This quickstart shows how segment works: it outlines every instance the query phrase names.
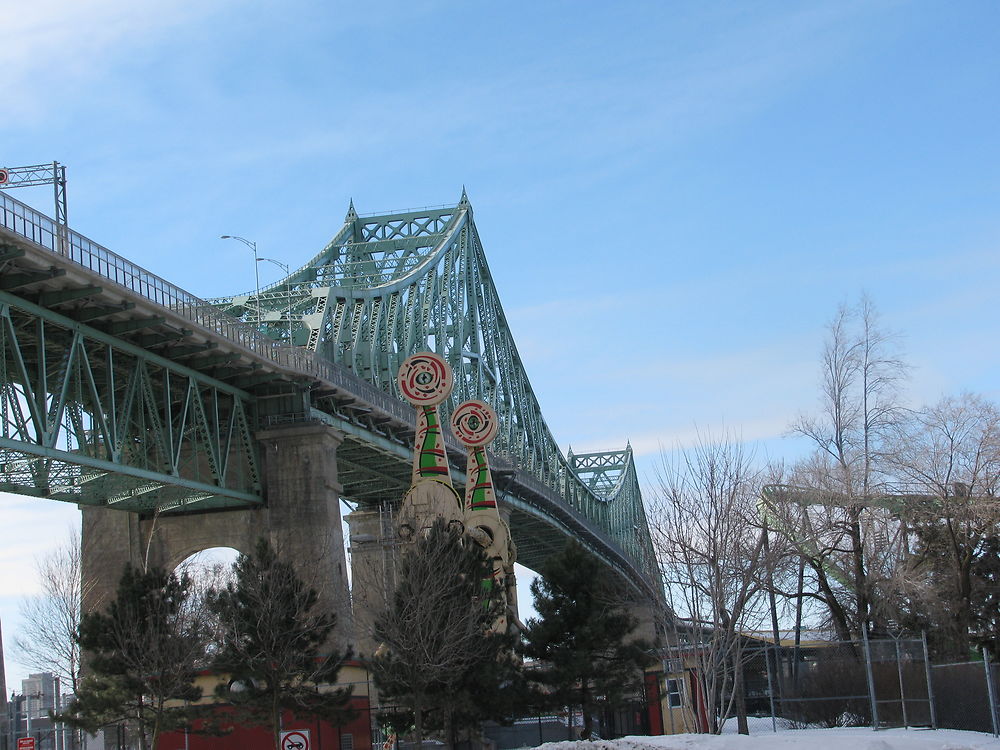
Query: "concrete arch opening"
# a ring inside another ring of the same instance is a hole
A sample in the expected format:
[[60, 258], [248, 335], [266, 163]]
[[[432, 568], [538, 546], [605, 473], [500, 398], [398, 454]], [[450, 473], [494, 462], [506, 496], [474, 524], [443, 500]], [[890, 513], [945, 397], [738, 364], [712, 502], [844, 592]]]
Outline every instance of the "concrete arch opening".
[[242, 552], [232, 547], [220, 546], [214, 546], [194, 552], [180, 562], [174, 570], [178, 575], [187, 574], [194, 582], [197, 589], [205, 590], [209, 588], [222, 589], [233, 577], [233, 565]]

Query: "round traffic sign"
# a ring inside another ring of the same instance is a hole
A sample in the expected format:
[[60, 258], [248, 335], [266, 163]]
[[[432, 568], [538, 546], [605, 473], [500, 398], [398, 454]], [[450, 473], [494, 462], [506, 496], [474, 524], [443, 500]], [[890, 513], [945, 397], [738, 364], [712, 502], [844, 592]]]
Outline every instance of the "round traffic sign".
[[0, 185], [6, 184], [9, 180], [9, 174], [8, 170], [0, 168]]
[[288, 731], [282, 733], [281, 742], [281, 750], [310, 750], [310, 744], [308, 731]]

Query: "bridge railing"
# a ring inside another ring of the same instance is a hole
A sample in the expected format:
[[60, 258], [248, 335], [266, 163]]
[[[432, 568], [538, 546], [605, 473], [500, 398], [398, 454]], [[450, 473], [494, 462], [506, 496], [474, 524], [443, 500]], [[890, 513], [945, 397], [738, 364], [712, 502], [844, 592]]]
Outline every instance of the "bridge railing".
[[219, 308], [171, 283], [73, 230], [63, 229], [65, 241], [59, 242], [60, 228], [54, 220], [0, 191], [0, 226], [40, 246], [85, 268], [143, 298], [169, 309], [183, 318], [225, 338], [282, 367], [316, 379], [321, 379], [358, 394], [375, 407], [394, 417], [408, 422], [410, 409], [397, 399], [340, 366], [304, 348], [284, 345], [267, 336], [252, 326], [222, 312]]
[[70, 229], [60, 228], [54, 220], [0, 191], [0, 226], [28, 240], [89, 270], [137, 295], [169, 309], [186, 319], [239, 344], [250, 351], [277, 362], [283, 358], [277, 353], [281, 345], [255, 328], [223, 313], [216, 307], [78, 233]]

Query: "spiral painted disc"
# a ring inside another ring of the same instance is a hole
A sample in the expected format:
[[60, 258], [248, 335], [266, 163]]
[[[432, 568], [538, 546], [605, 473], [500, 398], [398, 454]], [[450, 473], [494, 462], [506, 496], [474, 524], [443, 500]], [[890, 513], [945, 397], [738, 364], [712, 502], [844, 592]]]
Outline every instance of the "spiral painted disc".
[[498, 431], [498, 419], [495, 411], [487, 403], [477, 400], [471, 400], [463, 403], [456, 408], [451, 419], [452, 431], [462, 444], [468, 447], [479, 447], [489, 445], [495, 438]]
[[421, 352], [408, 357], [400, 367], [397, 376], [397, 383], [403, 396], [414, 406], [434, 406], [440, 404], [450, 395], [454, 383], [451, 368], [443, 358], [436, 354], [428, 352]]

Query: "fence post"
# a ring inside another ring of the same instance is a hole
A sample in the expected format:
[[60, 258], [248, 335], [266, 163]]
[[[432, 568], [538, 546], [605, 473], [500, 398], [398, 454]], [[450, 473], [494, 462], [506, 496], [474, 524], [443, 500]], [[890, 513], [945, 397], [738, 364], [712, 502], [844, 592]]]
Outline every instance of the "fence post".
[[871, 653], [868, 635], [868, 628], [867, 623], [862, 623], [861, 632], [862, 632], [866, 671], [872, 719], [872, 726], [873, 730], [877, 731], [879, 727], [879, 723], [876, 694], [875, 689], [872, 665]]
[[983, 646], [982, 651], [988, 691], [988, 697], [990, 705], [990, 712], [994, 738], [1000, 736], [1000, 728], [998, 728], [997, 700], [996, 691], [992, 670], [992, 666], [989, 655], [989, 651], [986, 646]]
[[904, 682], [901, 658], [900, 644], [898, 639], [894, 639], [895, 647], [895, 652], [897, 664], [897, 669], [900, 697], [902, 718], [904, 723], [904, 728], [908, 729], [908, 718], [904, 688]]
[[[770, 703], [772, 727], [772, 731], [776, 733], [777, 729], [776, 724], [774, 681], [772, 680], [771, 661], [769, 650], [765, 644], [764, 652], [767, 669], [768, 687]], [[775, 664], [775, 675], [777, 672], [777, 655], [776, 650], [777, 646], [775, 646], [774, 660]]]
[[925, 668], [927, 695], [931, 725], [932, 729], [938, 729], [937, 721], [935, 699], [932, 684], [932, 671], [929, 657], [929, 653], [926, 630], [921, 630], [921, 636]]

